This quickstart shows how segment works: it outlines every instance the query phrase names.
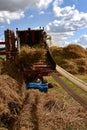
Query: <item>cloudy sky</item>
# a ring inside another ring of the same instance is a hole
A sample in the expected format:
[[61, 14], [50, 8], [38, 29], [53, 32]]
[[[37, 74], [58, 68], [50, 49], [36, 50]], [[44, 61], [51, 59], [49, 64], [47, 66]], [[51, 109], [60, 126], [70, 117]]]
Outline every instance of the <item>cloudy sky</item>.
[[76, 43], [82, 45], [83, 47], [87, 47], [87, 5], [87, 0], [0, 0], [0, 40], [4, 40], [3, 39], [4, 30], [9, 29], [17, 30], [16, 29], [16, 28], [23, 29], [32, 28], [36, 28], [40, 26], [44, 27], [45, 29], [52, 37], [53, 42], [51, 42], [55, 45], [61, 46], [66, 45], [70, 43]]

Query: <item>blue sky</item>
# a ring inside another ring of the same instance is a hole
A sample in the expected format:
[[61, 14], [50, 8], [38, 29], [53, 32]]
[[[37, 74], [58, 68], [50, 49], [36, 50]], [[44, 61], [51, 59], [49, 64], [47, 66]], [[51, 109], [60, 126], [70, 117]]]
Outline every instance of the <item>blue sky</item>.
[[33, 28], [37, 28], [40, 26], [44, 27], [47, 33], [51, 35], [53, 45], [64, 46], [71, 43], [75, 43], [87, 48], [87, 5], [87, 1], [85, 0], [0, 0], [0, 41], [5, 39], [3, 38], [4, 30], [9, 29], [13, 29], [15, 32], [16, 28], [18, 28], [22, 30], [23, 29]]

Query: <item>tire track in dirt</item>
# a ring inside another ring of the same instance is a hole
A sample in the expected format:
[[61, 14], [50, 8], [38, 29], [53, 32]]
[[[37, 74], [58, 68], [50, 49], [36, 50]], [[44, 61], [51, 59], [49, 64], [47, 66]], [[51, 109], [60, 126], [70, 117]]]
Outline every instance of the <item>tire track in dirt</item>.
[[[31, 130], [39, 130], [38, 118], [37, 113], [38, 99], [38, 95], [35, 95], [35, 96], [31, 94], [27, 93], [24, 100], [23, 107], [24, 108], [27, 104], [29, 101], [30, 99], [30, 115], [33, 126], [33, 129]], [[21, 113], [21, 112], [20, 111], [20, 113]]]
[[36, 95], [35, 99], [35, 103], [33, 104], [32, 105], [31, 112], [32, 122], [34, 125], [34, 126], [33, 130], [39, 130], [38, 118], [37, 113], [37, 109], [38, 101], [38, 97]]
[[[38, 101], [39, 103], [38, 98], [39, 98], [37, 94], [33, 93], [30, 93], [30, 91], [28, 89], [25, 93], [25, 97], [23, 103], [21, 111], [20, 109], [20, 114], [18, 116], [18, 120], [15, 122], [13, 127], [12, 130], [23, 130], [21, 129], [26, 130], [26, 129], [33, 130], [39, 130], [39, 125], [37, 111]], [[23, 119], [21, 122], [21, 117]], [[27, 122], [28, 120], [29, 124], [27, 124]]]

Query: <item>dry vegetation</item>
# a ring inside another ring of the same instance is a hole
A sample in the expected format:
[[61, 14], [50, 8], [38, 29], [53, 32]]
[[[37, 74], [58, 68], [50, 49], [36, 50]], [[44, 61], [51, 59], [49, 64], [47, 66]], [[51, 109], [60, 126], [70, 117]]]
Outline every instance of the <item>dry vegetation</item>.
[[20, 82], [22, 83], [24, 78], [23, 74], [23, 70], [26, 68], [31, 69], [29, 70], [33, 70], [33, 69], [32, 65], [37, 61], [38, 61], [43, 58], [44, 58], [46, 52], [44, 48], [35, 48], [37, 47], [33, 48], [32, 48], [28, 46], [23, 46], [22, 48], [21, 46], [20, 52], [18, 54], [15, 59], [15, 63], [14, 61], [9, 61], [5, 62], [5, 64], [3, 68], [2, 69], [2, 73], [5, 73], [9, 75], [15, 79], [19, 82]]
[[[28, 65], [29, 63], [32, 65], [31, 61], [35, 62], [35, 61], [44, 56], [45, 52], [44, 53], [44, 49], [38, 50], [36, 53], [34, 49], [33, 49], [32, 53], [30, 48], [24, 48], [26, 47], [22, 48], [20, 53], [17, 58], [16, 64], [13, 63], [15, 62], [8, 63], [10, 62], [4, 63], [4, 61], [0, 59], [0, 68], [1, 72], [0, 77], [0, 130], [86, 130], [87, 128], [87, 110], [86, 110], [80, 105], [72, 99], [72, 102], [70, 95], [69, 98], [65, 98], [65, 95], [59, 92], [53, 93], [55, 92], [42, 93], [36, 90], [26, 90], [25, 84], [23, 82], [23, 75], [20, 70], [20, 63], [23, 61], [27, 66], [27, 58], [29, 58], [28, 61]], [[76, 69], [78, 74], [78, 67], [80, 71], [82, 74], [81, 70], [84, 69], [79, 67], [87, 66], [86, 58], [87, 60], [86, 54], [87, 56], [87, 50], [83, 49], [85, 48], [80, 47], [81, 55], [79, 53], [77, 57], [73, 54], [74, 52], [74, 51], [73, 47], [71, 47], [69, 52], [67, 52], [67, 47], [65, 48], [51, 48], [53, 56], [55, 56], [55, 60], [61, 65], [68, 68], [70, 70], [74, 68], [76, 73]], [[31, 60], [30, 58], [31, 54], [34, 54], [34, 56]], [[70, 55], [71, 51], [72, 53], [73, 51], [71, 58]], [[76, 50], [74, 54], [78, 53]], [[55, 89], [55, 83], [54, 85], [53, 89], [54, 87]], [[34, 57], [36, 57], [34, 61]], [[5, 66], [5, 67], [2, 66], [6, 65]], [[37, 57], [36, 56], [37, 53]]]
[[0, 78], [0, 127], [7, 128], [7, 130], [65, 130], [72, 129], [72, 130], [76, 129], [80, 130], [82, 129], [86, 130], [87, 115], [87, 111], [77, 103], [72, 101], [73, 102], [69, 104], [65, 98], [61, 96], [61, 94], [49, 92], [48, 94], [42, 93], [36, 90], [25, 90], [25, 86], [22, 85], [17, 83], [18, 82], [10, 77], [11, 76], [5, 75], [1, 75]]
[[54, 94], [50, 93], [46, 94], [38, 92], [38, 91], [33, 90], [31, 91], [27, 91], [26, 95], [27, 97], [23, 108], [17, 122], [15, 124], [15, 129], [22, 130], [27, 130], [25, 129], [34, 130], [65, 130], [70, 129], [70, 128], [74, 130], [75, 129], [81, 129], [86, 128], [85, 123], [86, 125], [87, 117], [87, 112], [78, 104], [73, 104], [77, 106], [74, 106], [70, 105], [64, 103], [64, 102], [58, 94]]
[[59, 65], [69, 72], [73, 74], [86, 74], [87, 72], [87, 49], [84, 48], [79, 45], [74, 44], [70, 44], [72, 45], [69, 45], [65, 47], [51, 47], [52, 54], [57, 64]]
[[34, 63], [39, 60], [43, 58], [45, 54], [45, 49], [41, 48], [32, 48], [28, 46], [24, 46], [20, 49], [20, 53], [17, 55], [16, 59], [16, 63], [18, 66], [22, 64], [23, 64], [24, 67], [28, 66], [26, 65], [30, 66], [30, 69]]
[[21, 86], [16, 82], [18, 81], [16, 81], [9, 76], [7, 75], [0, 75], [0, 127], [2, 127], [2, 126], [7, 128], [11, 126], [9, 125], [14, 122], [17, 118], [17, 116], [21, 107], [22, 103], [22, 97], [21, 99], [22, 94], [21, 90], [22, 92], [22, 90]]
[[5, 63], [5, 61], [3, 59], [0, 59], [0, 75], [2, 72], [3, 67]]

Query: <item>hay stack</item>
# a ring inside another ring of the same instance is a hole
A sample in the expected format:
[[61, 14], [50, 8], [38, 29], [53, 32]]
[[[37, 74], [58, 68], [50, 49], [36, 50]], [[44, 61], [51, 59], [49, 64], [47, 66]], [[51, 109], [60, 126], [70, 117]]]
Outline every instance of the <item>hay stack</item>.
[[65, 55], [65, 57], [74, 59], [79, 58], [85, 58], [86, 56], [86, 49], [85, 49], [79, 45], [75, 44], [71, 44], [63, 48], [63, 52]]
[[7, 75], [0, 75], [0, 126], [8, 127], [10, 123], [11, 124], [15, 120], [17, 119], [17, 116], [20, 111], [21, 106], [22, 104], [22, 100], [21, 95], [22, 97], [21, 92], [21, 88], [20, 88], [21, 86], [16, 82], [18, 81], [16, 81]]
[[65, 47], [51, 47], [51, 51], [54, 58], [57, 64], [62, 67], [67, 71], [73, 74], [86, 74], [87, 72], [87, 49], [84, 48], [79, 45], [73, 44], [71, 44]]

